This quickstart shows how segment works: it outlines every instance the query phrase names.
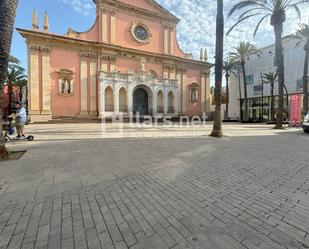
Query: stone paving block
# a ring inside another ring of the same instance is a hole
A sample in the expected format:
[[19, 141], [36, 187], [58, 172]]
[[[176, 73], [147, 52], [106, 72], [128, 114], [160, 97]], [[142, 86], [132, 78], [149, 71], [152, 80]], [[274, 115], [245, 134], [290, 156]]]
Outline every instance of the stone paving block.
[[88, 246], [89, 249], [91, 248], [92, 249], [101, 248], [100, 243], [97, 232], [96, 232], [95, 228], [93, 228], [86, 231], [86, 238]]
[[0, 247], [7, 246], [9, 243], [14, 231], [16, 225], [14, 224], [10, 225], [5, 227], [0, 235]]
[[102, 249], [113, 249], [114, 247], [113, 241], [112, 240], [108, 232], [106, 231], [102, 233], [99, 233], [98, 235], [101, 245]]
[[60, 247], [67, 249], [72, 249], [76, 248], [74, 246], [73, 237], [68, 237], [64, 239], [62, 239], [61, 244], [62, 246]]

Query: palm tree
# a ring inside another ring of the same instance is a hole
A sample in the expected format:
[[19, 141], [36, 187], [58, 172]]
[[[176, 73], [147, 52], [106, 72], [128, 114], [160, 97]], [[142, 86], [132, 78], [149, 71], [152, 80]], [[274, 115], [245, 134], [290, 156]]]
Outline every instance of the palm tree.
[[308, 113], [309, 109], [308, 98], [308, 75], [309, 47], [309, 24], [300, 24], [299, 26], [300, 28], [297, 33], [296, 36], [297, 38], [301, 40], [298, 44], [297, 42], [297, 46], [302, 43], [304, 43], [303, 50], [304, 48], [305, 54], [304, 66], [303, 77], [303, 96], [304, 94], [303, 103], [303, 111], [304, 113]]
[[9, 63], [8, 69], [7, 72], [7, 77], [5, 83], [6, 83], [8, 87], [9, 101], [9, 107], [8, 111], [10, 115], [12, 102], [13, 87], [14, 85], [20, 87], [20, 86], [24, 86], [27, 82], [25, 73], [25, 69], [16, 64]]
[[237, 21], [231, 28], [228, 33], [232, 31], [238, 24], [250, 18], [260, 16], [261, 18], [258, 22], [256, 27], [254, 31], [254, 35], [256, 34], [259, 28], [264, 21], [270, 18], [270, 24], [273, 26], [275, 35], [275, 52], [277, 71], [278, 79], [279, 97], [276, 124], [275, 128], [279, 129], [283, 129], [283, 98], [284, 90], [283, 92], [284, 84], [284, 62], [282, 42], [282, 37], [283, 25], [286, 20], [286, 12], [291, 9], [295, 10], [298, 16], [300, 16], [300, 11], [299, 6], [303, 4], [308, 4], [309, 0], [239, 0], [239, 2], [233, 6], [229, 13], [229, 17], [235, 12], [239, 10], [243, 12], [239, 16]]
[[247, 88], [246, 71], [246, 67], [245, 69], [246, 62], [250, 56], [255, 55], [260, 55], [262, 54], [254, 45], [247, 42], [241, 42], [238, 46], [234, 48], [234, 52], [231, 52], [230, 55], [232, 60], [239, 63], [241, 67], [243, 76], [244, 92], [244, 113], [243, 118], [246, 122], [248, 119], [248, 101]]
[[213, 129], [210, 135], [218, 138], [223, 136], [222, 127], [221, 109], [222, 99], [222, 86], [223, 64], [223, 53], [224, 31], [224, 23], [223, 4], [223, 0], [217, 0], [217, 7], [216, 30], [216, 47], [215, 70], [215, 88], [214, 93], [216, 107], [215, 108], [215, 113], [214, 118]]
[[271, 121], [274, 121], [275, 116], [274, 101], [275, 103], [274, 96], [274, 86], [277, 79], [277, 73], [270, 72], [268, 73], [263, 75], [263, 79], [265, 79], [265, 83], [269, 83], [271, 88], [271, 104], [270, 108], [271, 114]]
[[18, 0], [2, 0], [0, 3], [0, 24], [1, 22], [0, 29], [0, 86], [0, 126], [0, 158], [8, 158], [8, 153], [6, 149], [2, 132], [2, 120], [3, 112], [2, 114], [3, 98], [3, 82], [5, 81], [6, 77], [10, 49], [11, 45], [13, 29], [14, 24], [15, 20], [16, 10], [18, 4]]
[[233, 70], [236, 68], [237, 64], [236, 62], [230, 59], [229, 59], [225, 61], [224, 60], [223, 67], [224, 72], [225, 70], [226, 87], [226, 114], [225, 119], [228, 119], [229, 115], [228, 112], [229, 114], [229, 78]]

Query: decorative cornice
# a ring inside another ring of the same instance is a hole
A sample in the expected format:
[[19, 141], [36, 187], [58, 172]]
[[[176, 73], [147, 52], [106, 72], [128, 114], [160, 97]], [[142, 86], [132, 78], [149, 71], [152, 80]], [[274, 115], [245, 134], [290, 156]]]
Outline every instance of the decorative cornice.
[[32, 50], [36, 50], [46, 52], [50, 52], [50, 48], [41, 46], [41, 45], [32, 44], [28, 44], [28, 48]]
[[80, 57], [95, 58], [97, 58], [97, 54], [96, 53], [88, 52], [84, 51], [86, 52], [80, 52]]
[[45, 43], [48, 42], [49, 47], [57, 46], [60, 47], [66, 47], [78, 50], [86, 49], [91, 51], [91, 53], [96, 53], [101, 54], [105, 51], [109, 51], [116, 54], [122, 53], [127, 54], [132, 54], [136, 56], [136, 57], [141, 56], [154, 59], [155, 60], [159, 60], [167, 64], [171, 62], [184, 65], [189, 65], [197, 67], [201, 70], [209, 69], [214, 66], [213, 64], [176, 56], [156, 53], [139, 50], [137, 49], [127, 48], [117, 45], [107, 43], [90, 41], [59, 35], [48, 33], [39, 32], [30, 30], [20, 29], [17, 28], [17, 30], [27, 41], [34, 40], [38, 43], [41, 41]]

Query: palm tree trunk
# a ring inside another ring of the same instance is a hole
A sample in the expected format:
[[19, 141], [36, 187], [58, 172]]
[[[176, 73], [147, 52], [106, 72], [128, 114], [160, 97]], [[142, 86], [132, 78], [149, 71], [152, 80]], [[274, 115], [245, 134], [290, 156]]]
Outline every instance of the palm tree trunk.
[[243, 77], [244, 91], [244, 116], [243, 114], [244, 118], [244, 121], [248, 121], [248, 99], [247, 92], [246, 75], [245, 64], [243, 61], [241, 64], [243, 73]]
[[308, 102], [308, 67], [309, 55], [309, 51], [304, 51], [306, 52], [305, 55], [304, 67], [303, 84], [304, 82], [303, 87], [304, 94], [303, 105], [303, 110], [306, 115], [308, 112], [308, 107], [309, 109]]
[[225, 76], [226, 78], [226, 115], [225, 119], [227, 120], [229, 116], [229, 75], [227, 72]]
[[284, 105], [283, 100], [284, 92], [283, 87], [284, 89], [284, 60], [282, 42], [282, 27], [283, 27], [282, 23], [280, 23], [274, 25], [275, 39], [276, 39], [275, 44], [275, 48], [276, 52], [275, 52], [277, 68], [278, 82], [278, 91], [279, 93], [278, 106], [276, 118], [276, 124], [275, 129], [282, 129], [283, 127], [283, 109]]
[[8, 158], [8, 153], [5, 144], [3, 136], [2, 124], [3, 110], [3, 83], [5, 80], [7, 71], [9, 54], [11, 45], [14, 24], [15, 20], [16, 10], [18, 4], [18, 0], [2, 0], [0, 3], [0, 24], [1, 22], [0, 29], [0, 86], [0, 158]]
[[216, 48], [215, 71], [215, 91], [214, 89], [215, 97], [215, 103], [216, 105], [214, 118], [213, 129], [210, 135], [210, 136], [217, 137], [221, 137], [223, 136], [222, 127], [221, 108], [222, 100], [222, 86], [223, 64], [223, 52], [224, 30], [224, 25], [223, 4], [223, 0], [217, 0], [217, 9], [216, 32]]
[[272, 81], [271, 86], [271, 121], [274, 121], [275, 116], [274, 103], [275, 102], [274, 97], [274, 84]]

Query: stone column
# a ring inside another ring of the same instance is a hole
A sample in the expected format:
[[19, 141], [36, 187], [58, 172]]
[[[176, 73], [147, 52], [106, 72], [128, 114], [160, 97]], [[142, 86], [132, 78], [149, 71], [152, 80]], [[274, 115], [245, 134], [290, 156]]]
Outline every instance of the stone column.
[[206, 75], [203, 73], [201, 73], [201, 114], [205, 113], [206, 111]]
[[210, 75], [208, 72], [205, 76], [205, 93], [206, 91], [205, 96], [206, 94], [205, 99], [206, 103], [205, 104], [205, 112], [208, 113], [210, 112], [211, 101], [210, 92]]
[[128, 105], [127, 103], [128, 107], [128, 113], [130, 116], [133, 112], [133, 99], [131, 86], [129, 86], [127, 90], [127, 99]]
[[102, 42], [106, 42], [107, 44], [108, 40], [108, 13], [104, 10], [102, 10]]
[[90, 114], [96, 115], [97, 114], [96, 103], [97, 92], [96, 81], [97, 64], [95, 60], [90, 60]]
[[179, 113], [179, 92], [177, 88], [175, 92], [176, 93], [174, 97], [174, 113], [178, 115]]
[[168, 93], [166, 89], [164, 89], [164, 94], [163, 92], [164, 96], [163, 102], [164, 104], [164, 114], [167, 114], [168, 112]]
[[157, 98], [158, 96], [155, 90], [153, 91], [152, 104], [152, 114], [154, 117], [157, 113]]
[[116, 15], [115, 17], [116, 13], [115, 12], [111, 12], [110, 15], [110, 26], [111, 42], [112, 44], [116, 44]]
[[39, 76], [39, 63], [38, 48], [34, 46], [29, 46], [28, 50], [29, 58], [29, 87], [30, 105], [29, 107], [31, 116], [33, 114], [36, 115], [40, 114], [40, 97]]
[[80, 114], [83, 115], [88, 114], [88, 82], [87, 78], [88, 74], [88, 58], [83, 56], [81, 56], [81, 63], [80, 78], [81, 76], [80, 83], [80, 99], [81, 107]]
[[169, 32], [170, 34], [169, 26], [167, 25], [163, 25], [163, 53], [166, 54], [170, 54], [170, 36]]
[[182, 84], [181, 82], [182, 87], [181, 92], [182, 90], [182, 114], [185, 115], [186, 113], [186, 109], [187, 109], [186, 107], [188, 99], [187, 98], [187, 92], [186, 75], [184, 71], [182, 74], [181, 80]]
[[101, 80], [100, 78], [99, 83], [99, 118], [103, 118], [105, 115], [105, 98], [104, 85], [102, 81]]
[[119, 114], [119, 91], [118, 87], [115, 87], [114, 92], [114, 112], [117, 114]]
[[[51, 115], [51, 89], [50, 60], [50, 50], [47, 48], [43, 48], [42, 51], [42, 107], [41, 114], [44, 115]], [[47, 118], [51, 118], [51, 116], [49, 117], [45, 117]]]

